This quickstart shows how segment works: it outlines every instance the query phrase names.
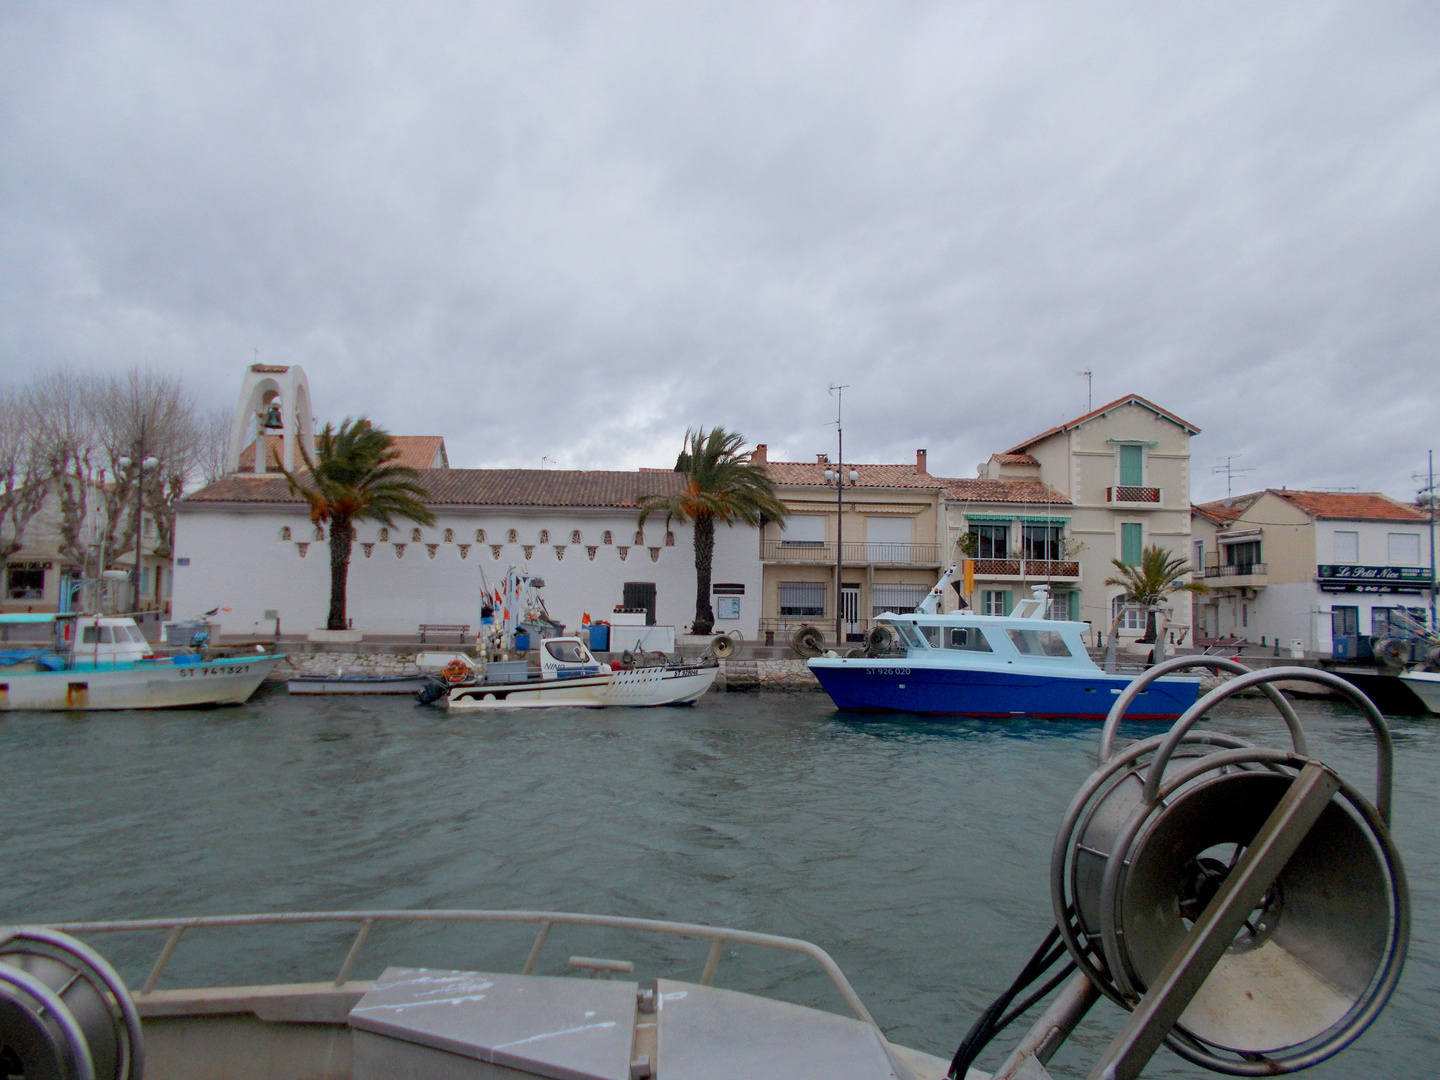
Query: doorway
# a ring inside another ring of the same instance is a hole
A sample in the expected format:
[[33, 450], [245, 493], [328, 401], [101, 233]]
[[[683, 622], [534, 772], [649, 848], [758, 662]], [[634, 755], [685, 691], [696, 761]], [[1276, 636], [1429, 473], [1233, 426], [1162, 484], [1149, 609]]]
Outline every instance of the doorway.
[[622, 606], [628, 610], [644, 610], [646, 614], [646, 626], [655, 625], [656, 613], [656, 584], [652, 582], [626, 582], [623, 586], [623, 597]]
[[850, 635], [859, 634], [860, 587], [859, 583], [842, 583], [840, 591], [840, 614], [843, 630], [848, 640]]

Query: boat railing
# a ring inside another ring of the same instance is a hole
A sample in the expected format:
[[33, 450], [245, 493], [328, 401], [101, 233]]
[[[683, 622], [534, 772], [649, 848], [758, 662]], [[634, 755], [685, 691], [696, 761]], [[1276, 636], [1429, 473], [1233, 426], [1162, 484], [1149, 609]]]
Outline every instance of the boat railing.
[[399, 910], [304, 912], [55, 923], [50, 928], [78, 936], [106, 934], [167, 932], [159, 952], [136, 994], [143, 996], [155, 990], [161, 977], [185, 934], [192, 930], [316, 924], [356, 924], [356, 932], [331, 984], [337, 989], [347, 986], [374, 927], [380, 924], [407, 923], [481, 923], [534, 924], [537, 929], [519, 974], [532, 975], [552, 930], [556, 926], [596, 927], [705, 940], [709, 943], [698, 984], [711, 986], [727, 944], [746, 945], [806, 956], [823, 970], [856, 1019], [882, 1031], [836, 962], [820, 947], [805, 940], [738, 929], [652, 919], [546, 911], [465, 909], [427, 911]]

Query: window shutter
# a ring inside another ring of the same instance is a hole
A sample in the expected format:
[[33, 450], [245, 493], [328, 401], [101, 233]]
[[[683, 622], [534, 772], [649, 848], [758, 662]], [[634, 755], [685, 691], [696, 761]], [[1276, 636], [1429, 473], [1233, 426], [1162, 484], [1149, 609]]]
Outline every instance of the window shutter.
[[1142, 486], [1144, 482], [1143, 471], [1143, 447], [1136, 445], [1121, 445], [1120, 450], [1120, 486]]
[[1121, 561], [1128, 566], [1137, 566], [1141, 563], [1143, 543], [1143, 526], [1139, 523], [1121, 523]]

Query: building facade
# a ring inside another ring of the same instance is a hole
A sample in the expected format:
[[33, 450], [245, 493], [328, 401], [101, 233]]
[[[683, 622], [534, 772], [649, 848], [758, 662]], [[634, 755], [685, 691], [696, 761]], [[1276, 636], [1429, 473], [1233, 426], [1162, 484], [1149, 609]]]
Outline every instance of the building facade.
[[[990, 509], [952, 508], [952, 531], [985, 534], [988, 527], [997, 529], [988, 549], [998, 553], [998, 542], [1010, 544], [1010, 559], [1004, 564], [1017, 588], [1042, 579], [1052, 584], [1052, 594], [1064, 598], [1071, 618], [1090, 623], [1097, 633], [1108, 633], [1124, 591], [1104, 582], [1117, 573], [1113, 560], [1137, 566], [1144, 548], [1154, 545], [1187, 560], [1191, 551], [1190, 478], [1190, 440], [1200, 429], [1139, 395], [1127, 395], [1020, 443], [980, 467], [981, 478], [996, 481], [1030, 481], [1037, 492], [1053, 492], [1055, 501], [1018, 507], [1007, 522]], [[1190, 593], [1171, 594], [1172, 624], [1186, 634], [1192, 618]], [[1134, 638], [1143, 633], [1143, 613], [1129, 612], [1122, 618], [1121, 635]], [[993, 593], [1005, 582], [977, 575], [977, 588]], [[1026, 567], [1015, 567], [1015, 560], [1024, 558]]]
[[[585, 614], [604, 620], [618, 606], [645, 609], [651, 621], [687, 632], [695, 613], [696, 587], [691, 527], [652, 518], [639, 529], [639, 498], [678, 485], [679, 475], [668, 471], [620, 471], [420, 469], [436, 525], [357, 523], [348, 579], [347, 606], [353, 629], [376, 635], [415, 635], [422, 624], [478, 625], [482, 585], [496, 586], [511, 567], [542, 577], [546, 604], [554, 619], [576, 628]], [[329, 550], [324, 526], [311, 523], [307, 507], [276, 474], [235, 473], [181, 501], [177, 520], [174, 609], [177, 618], [189, 618], [219, 607], [212, 619], [228, 635], [307, 632], [325, 626], [330, 594]], [[717, 527], [712, 589], [724, 599], [716, 630], [734, 629], [752, 641], [758, 629], [760, 576], [755, 528]]]
[[1287, 647], [1298, 641], [1307, 652], [1331, 655], [1337, 638], [1389, 637], [1392, 611], [1402, 609], [1429, 626], [1431, 579], [1430, 521], [1428, 513], [1378, 493], [1296, 491], [1269, 489], [1194, 507], [1194, 555], [1204, 567], [1204, 580], [1212, 592], [1197, 604], [1196, 633], [1202, 637], [1236, 637], [1255, 642], [1278, 642]]

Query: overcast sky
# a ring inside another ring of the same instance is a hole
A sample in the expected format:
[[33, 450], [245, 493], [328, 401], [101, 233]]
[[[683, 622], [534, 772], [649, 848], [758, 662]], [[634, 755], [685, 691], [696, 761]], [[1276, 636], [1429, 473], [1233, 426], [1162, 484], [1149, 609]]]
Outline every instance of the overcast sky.
[[1440, 5], [1420, 4], [622, 4], [234, 4], [0, 5], [0, 359], [14, 381], [55, 364], [116, 369], [139, 363], [182, 373], [206, 400], [232, 402], [250, 360], [305, 366], [321, 420], [365, 413], [398, 434], [443, 433], [455, 466], [668, 467], [686, 426], [722, 424], [795, 459], [834, 449], [832, 383], [845, 383], [846, 459], [901, 462], [927, 446], [932, 472], [968, 477], [985, 457], [1084, 410], [1087, 366], [1096, 404], [1136, 391], [1204, 429], [1192, 445], [1196, 499], [1222, 497], [1221, 456], [1250, 469], [1235, 486], [1354, 487], [1412, 497], [1440, 421]]

